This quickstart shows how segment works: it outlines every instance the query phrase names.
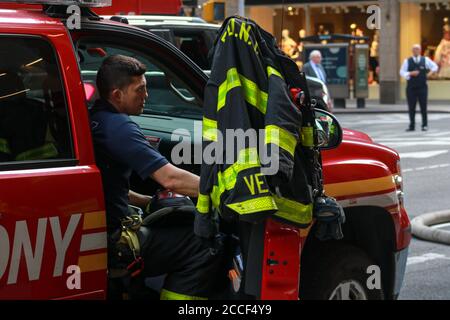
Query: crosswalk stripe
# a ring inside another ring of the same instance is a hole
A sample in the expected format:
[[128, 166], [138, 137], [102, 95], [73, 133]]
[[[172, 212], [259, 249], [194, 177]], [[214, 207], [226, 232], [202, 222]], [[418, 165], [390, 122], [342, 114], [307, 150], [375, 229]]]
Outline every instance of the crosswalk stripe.
[[433, 150], [431, 151], [411, 152], [400, 153], [400, 157], [401, 159], [408, 158], [422, 159], [429, 158], [444, 154], [449, 152], [449, 150]]

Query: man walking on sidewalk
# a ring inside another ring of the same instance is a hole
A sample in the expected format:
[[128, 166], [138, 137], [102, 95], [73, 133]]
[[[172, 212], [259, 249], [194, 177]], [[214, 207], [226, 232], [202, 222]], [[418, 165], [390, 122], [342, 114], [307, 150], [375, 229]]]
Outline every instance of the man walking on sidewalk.
[[421, 56], [421, 47], [419, 44], [415, 44], [412, 48], [413, 55], [407, 59], [405, 59], [400, 71], [400, 75], [407, 80], [406, 97], [407, 97], [410, 121], [409, 127], [406, 131], [415, 131], [415, 118], [417, 99], [419, 102], [422, 118], [422, 131], [428, 131], [427, 114], [427, 106], [428, 92], [427, 77], [438, 70], [438, 65], [427, 57]]

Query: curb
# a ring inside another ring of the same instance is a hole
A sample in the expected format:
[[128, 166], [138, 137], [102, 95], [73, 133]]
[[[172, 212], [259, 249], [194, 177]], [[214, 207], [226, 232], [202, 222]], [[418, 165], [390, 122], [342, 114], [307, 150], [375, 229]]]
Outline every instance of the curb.
[[450, 222], [450, 210], [443, 211], [433, 212], [421, 215], [415, 218], [411, 222], [412, 230], [412, 234], [416, 237], [424, 240], [446, 244], [450, 244], [450, 231], [436, 229], [429, 227], [432, 225]]

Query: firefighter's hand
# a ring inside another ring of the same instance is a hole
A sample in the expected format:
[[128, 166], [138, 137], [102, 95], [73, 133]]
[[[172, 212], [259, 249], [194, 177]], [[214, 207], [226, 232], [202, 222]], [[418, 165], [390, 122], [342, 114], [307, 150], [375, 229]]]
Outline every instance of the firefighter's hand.
[[419, 71], [415, 70], [417, 71], [412, 71], [408, 74], [412, 77], [415, 77], [419, 75]]

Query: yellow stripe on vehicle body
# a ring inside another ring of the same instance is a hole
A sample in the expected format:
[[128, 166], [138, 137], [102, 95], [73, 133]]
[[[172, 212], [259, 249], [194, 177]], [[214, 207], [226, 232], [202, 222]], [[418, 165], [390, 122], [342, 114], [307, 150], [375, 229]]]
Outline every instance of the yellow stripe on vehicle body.
[[325, 187], [326, 192], [329, 196], [338, 197], [361, 194], [376, 192], [387, 190], [395, 187], [394, 177], [390, 175], [386, 176], [372, 179], [360, 180], [339, 183], [327, 184], [326, 183]]
[[102, 270], [106, 270], [107, 268], [107, 253], [105, 252], [106, 253], [92, 254], [93, 255], [80, 256], [78, 260], [78, 265], [80, 268], [82, 273], [83, 272], [89, 272]]
[[106, 215], [105, 211], [97, 211], [95, 212], [89, 212], [84, 214], [83, 229], [84, 230], [96, 229], [101, 228], [105, 228], [106, 226]]

